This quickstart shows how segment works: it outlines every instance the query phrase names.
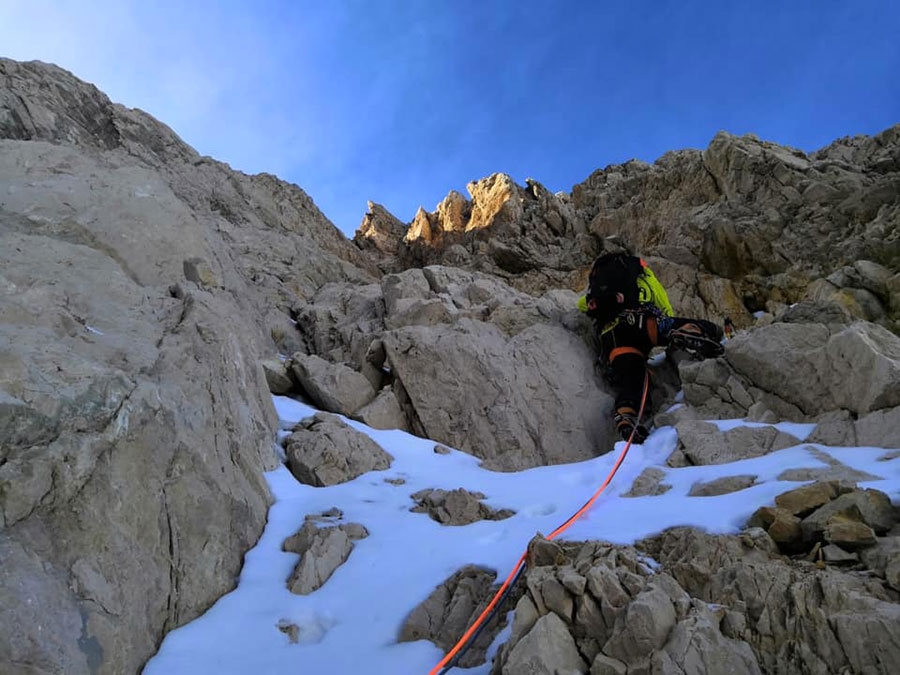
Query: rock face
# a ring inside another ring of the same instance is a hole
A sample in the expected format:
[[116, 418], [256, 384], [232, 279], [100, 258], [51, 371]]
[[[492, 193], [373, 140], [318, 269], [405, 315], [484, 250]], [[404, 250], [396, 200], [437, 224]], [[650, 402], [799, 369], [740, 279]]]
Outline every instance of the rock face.
[[[490, 469], [509, 470], [591, 458], [613, 446], [610, 390], [595, 371], [592, 327], [573, 307], [594, 257], [606, 247], [625, 244], [643, 255], [667, 287], [678, 314], [721, 320], [727, 314], [743, 332], [730, 340], [723, 359], [679, 365], [687, 406], [669, 415], [683, 438], [670, 463], [712, 463], [769, 452], [798, 440], [769, 427], [728, 433], [695, 421], [698, 415], [818, 422], [809, 442], [898, 446], [900, 438], [900, 311], [900, 125], [871, 138], [848, 138], [810, 155], [747, 137], [717, 136], [706, 150], [669, 153], [652, 165], [634, 162], [597, 171], [568, 195], [495, 173], [404, 224], [373, 202], [353, 245], [331, 226], [303, 191], [270, 175], [246, 176], [190, 149], [169, 129], [140, 111], [125, 109], [57, 67], [0, 60], [0, 626], [0, 671], [136, 673], [167, 631], [197, 616], [232, 586], [243, 554], [263, 529], [268, 496], [262, 472], [277, 465], [273, 436], [277, 424], [268, 391], [304, 393], [322, 407], [383, 428], [402, 428], [479, 456]], [[805, 514], [780, 505], [758, 515], [762, 527], [731, 539], [675, 530], [641, 545], [663, 564], [654, 575], [634, 551], [595, 544], [557, 550], [529, 570], [509, 642], [494, 666], [497, 672], [702, 673], [725, 661], [739, 674], [773, 670], [887, 672], [896, 664], [897, 545], [887, 528], [883, 499], [837, 494]], [[286, 440], [289, 465], [300, 479], [322, 487], [390, 466], [390, 456], [335, 417], [317, 415]], [[455, 576], [412, 616], [404, 639], [427, 637], [449, 647], [486, 598], [493, 574], [469, 569]], [[303, 557], [291, 584], [305, 593], [326, 581], [358, 532], [348, 525], [307, 526], [292, 544]], [[784, 561], [778, 548], [819, 545], [820, 563], [867, 565], [878, 581]], [[436, 517], [466, 520], [474, 510], [465, 498], [457, 515], [445, 508], [448, 495], [422, 496]], [[753, 484], [753, 475], [694, 487], [692, 495], [715, 494]], [[633, 494], [665, 492], [662, 476], [648, 473], [636, 481]], [[471, 653], [474, 664], [492, 639], [489, 630]], [[846, 478], [850, 467], [829, 466], [825, 474]]]
[[420, 210], [400, 240], [396, 219], [377, 229], [366, 219], [354, 239], [359, 244], [394, 237], [390, 260], [376, 258], [394, 271], [410, 265], [442, 263], [497, 274], [518, 288], [536, 293], [551, 287], [582, 288], [590, 262], [602, 247], [604, 238], [613, 236], [645, 256], [668, 289], [677, 312], [707, 318], [731, 317], [739, 328], [752, 324], [754, 311], [776, 312], [800, 300], [833, 301], [857, 318], [882, 322], [896, 329], [900, 314], [900, 124], [872, 137], [845, 138], [811, 155], [746, 136], [718, 133], [706, 150], [669, 152], [651, 165], [636, 160], [596, 171], [569, 194], [552, 194], [530, 178], [523, 188], [502, 173], [468, 184], [469, 199], [452, 191], [433, 213]]
[[[494, 277], [436, 265], [384, 276], [379, 284], [360, 286], [330, 284], [296, 310], [298, 325], [310, 351], [325, 357], [296, 355], [293, 360], [316, 366], [296, 375], [323, 404], [363, 420], [375, 416], [366, 401], [376, 390], [388, 409], [387, 420], [396, 420], [395, 400], [403, 414], [404, 426], [413, 432], [480, 456], [491, 469], [510, 470], [589, 458], [610, 448], [613, 440], [609, 414], [612, 401], [601, 378], [595, 374], [589, 322], [575, 310], [576, 295], [560, 290], [537, 298], [515, 290]], [[319, 385], [315, 381], [337, 383], [339, 378], [328, 373], [345, 373], [349, 386]], [[313, 392], [329, 392], [330, 399]], [[352, 382], [348, 367], [354, 369]]]
[[[734, 673], [793, 672], [837, 673], [845, 669], [852, 672], [891, 673], [900, 656], [897, 635], [898, 604], [880, 584], [805, 563], [793, 563], [780, 556], [774, 543], [763, 530], [748, 530], [740, 536], [713, 536], [678, 527], [632, 547], [618, 547], [597, 542], [550, 544], [556, 552], [532, 556], [524, 579], [525, 593], [517, 603], [510, 639], [500, 650], [491, 673], [506, 675], [522, 672], [622, 673], [626, 672], [697, 673], [719, 672], [723, 663]], [[654, 572], [643, 562], [647, 554], [660, 564]]]
[[168, 630], [195, 618], [234, 585], [244, 551], [254, 544], [264, 525], [269, 496], [261, 473], [277, 464], [272, 442], [276, 422], [260, 360], [286, 350], [289, 307], [327, 281], [370, 281], [372, 269], [299, 189], [269, 176], [245, 176], [195, 152], [149, 115], [113, 104], [101, 93], [55, 66], [0, 60], [0, 500], [0, 671], [136, 673]]

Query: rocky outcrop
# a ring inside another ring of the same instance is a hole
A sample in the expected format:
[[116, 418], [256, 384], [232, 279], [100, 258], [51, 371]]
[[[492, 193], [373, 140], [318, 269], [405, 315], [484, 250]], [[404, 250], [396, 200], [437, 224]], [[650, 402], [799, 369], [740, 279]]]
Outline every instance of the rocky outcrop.
[[878, 537], [889, 533], [900, 519], [888, 496], [878, 490], [860, 490], [851, 485], [834, 481], [813, 483], [781, 494], [775, 500], [775, 507], [760, 507], [751, 518], [747, 526], [764, 528], [785, 553], [809, 553], [811, 559], [824, 558], [825, 562], [859, 562], [858, 551], [878, 544]]
[[300, 530], [284, 542], [282, 547], [284, 551], [300, 554], [300, 558], [287, 581], [288, 590], [299, 595], [307, 595], [320, 588], [327, 582], [337, 568], [349, 558], [353, 548], [353, 542], [368, 537], [368, 532], [363, 526], [356, 523], [318, 525], [315, 521], [333, 521], [341, 515], [311, 518], [307, 518]]
[[[667, 153], [652, 165], [636, 160], [598, 170], [568, 193], [552, 194], [531, 178], [523, 188], [501, 173], [467, 185], [470, 199], [453, 192], [431, 213], [421, 209], [391, 252], [394, 267], [440, 263], [497, 274], [519, 289], [537, 293], [552, 287], [582, 288], [589, 264], [611, 236], [646, 257], [670, 292], [677, 313], [719, 320], [729, 315], [739, 328], [754, 324], [753, 312], [778, 312], [799, 300], [832, 300], [858, 318], [879, 322], [896, 329], [900, 306], [900, 125], [872, 137], [850, 137], [812, 154], [748, 137], [719, 133], [704, 151], [687, 150]], [[392, 231], [397, 238], [396, 220], [373, 234], [368, 217], [354, 239], [362, 246]]]
[[347, 482], [371, 471], [389, 469], [393, 458], [367, 435], [352, 428], [335, 415], [318, 413], [312, 417], [302, 420], [283, 442], [287, 458], [287, 465], [293, 475], [302, 483], [317, 487], [325, 487]]
[[[559, 290], [537, 298], [515, 290], [492, 276], [437, 266], [385, 275], [379, 284], [356, 286], [330, 283], [297, 312], [299, 329], [310, 351], [324, 357], [295, 355], [294, 362], [306, 364], [305, 373], [294, 367], [296, 377], [320, 404], [365, 421], [376, 417], [367, 400], [376, 391], [389, 417], [382, 423], [398, 428], [395, 403], [402, 412], [405, 429], [482, 457], [490, 468], [509, 470], [589, 458], [612, 446], [612, 428], [607, 422], [611, 401], [593, 367], [595, 356], [587, 339], [591, 329], [588, 321], [575, 310], [575, 294]], [[348, 386], [336, 386], [338, 377], [329, 373], [345, 374]], [[309, 374], [319, 372], [320, 387]]]
[[508, 509], [493, 509], [479, 501], [485, 499], [485, 495], [481, 493], [473, 493], [461, 488], [453, 490], [428, 489], [417, 492], [411, 496], [418, 503], [410, 511], [421, 513], [426, 513], [434, 520], [442, 524], [454, 526], [466, 525], [482, 520], [502, 520], [511, 516], [515, 513]]
[[[735, 673], [794, 672], [835, 673], [844, 670], [890, 674], [898, 657], [896, 621], [900, 614], [896, 600], [879, 582], [783, 558], [766, 532], [753, 528], [738, 536], [714, 536], [678, 527], [631, 547], [618, 547], [598, 542], [572, 543], [542, 542], [531, 556], [524, 580], [525, 592], [517, 604], [509, 641], [501, 647], [491, 672], [499, 675], [521, 672], [525, 664], [539, 672], [557, 672], [554, 668], [569, 668], [566, 672], [617, 673], [632, 672], [697, 673], [717, 672], [724, 662]], [[645, 560], [649, 554], [655, 561], [652, 570]]]
[[[727, 343], [724, 358], [700, 362], [684, 362], [679, 369], [687, 402], [691, 407], [691, 415], [705, 417], [747, 417], [766, 420], [822, 421], [823, 427], [812, 440], [852, 445], [863, 435], [866, 444], [892, 447], [898, 437], [893, 425], [900, 402], [900, 338], [879, 326], [864, 321], [850, 324], [788, 323], [778, 322], [739, 334]], [[689, 429], [702, 430], [703, 426], [692, 423]]]
[[727, 431], [721, 431], [715, 424], [699, 421], [684, 421], [676, 424], [679, 441], [678, 449], [688, 461], [689, 465], [707, 465], [729, 463], [737, 460], [760, 456], [799, 444], [798, 439], [773, 427], [768, 426], [758, 427], [741, 426]]
[[[400, 631], [398, 641], [403, 642], [429, 639], [445, 651], [450, 650], [487, 605], [496, 589], [492, 585], [496, 577], [495, 572], [474, 566], [467, 566], [456, 572], [430, 594], [427, 599], [410, 613]], [[485, 625], [484, 629], [459, 658], [458, 665], [464, 668], [484, 663], [486, 652], [496, 635], [506, 624], [505, 618], [496, 614]]]
[[0, 65], [0, 336], [0, 534], [3, 573], [0, 577], [0, 670], [25, 669], [29, 672], [136, 672], [157, 647], [165, 632], [198, 616], [235, 583], [244, 552], [257, 540], [265, 521], [269, 497], [262, 473], [277, 464], [272, 438], [277, 425], [260, 359], [291, 351], [296, 332], [286, 312], [327, 281], [371, 281], [378, 272], [328, 222], [302, 190], [268, 175], [246, 176], [197, 153], [151, 116], [111, 103], [102, 93], [55, 66], [1, 60]]

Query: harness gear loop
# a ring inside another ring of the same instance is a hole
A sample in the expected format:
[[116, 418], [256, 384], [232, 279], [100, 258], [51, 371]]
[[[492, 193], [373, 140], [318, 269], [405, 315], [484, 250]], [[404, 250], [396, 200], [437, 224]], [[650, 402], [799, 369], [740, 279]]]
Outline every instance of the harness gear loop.
[[[526, 548], [501, 586], [486, 607], [441, 661], [430, 670], [428, 675], [444, 675], [454, 666], [462, 654], [474, 640], [506, 597], [525, 567], [528, 552]], [[545, 538], [549, 541], [554, 539], [566, 530], [588, 510], [611, 482], [624, 460], [632, 444], [634, 437], [634, 430], [609, 474], [601, 485], [585, 504]], [[650, 384], [650, 371], [645, 369], [644, 386], [637, 420], [638, 424], [644, 415]]]

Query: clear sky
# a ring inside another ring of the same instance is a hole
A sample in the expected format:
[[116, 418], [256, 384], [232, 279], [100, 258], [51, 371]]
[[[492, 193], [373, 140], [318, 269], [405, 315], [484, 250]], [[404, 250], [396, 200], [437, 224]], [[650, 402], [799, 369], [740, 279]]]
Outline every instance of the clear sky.
[[747, 134], [810, 151], [845, 135], [874, 134], [900, 121], [900, 3], [892, 1], [716, 2], [645, 0], [590, 1], [486, 0], [154, 0], [0, 0], [0, 56], [54, 62], [96, 85], [116, 101], [151, 112], [198, 150], [248, 173], [267, 171], [301, 186], [346, 234], [358, 228], [368, 200], [381, 203], [406, 222], [420, 205], [431, 211], [451, 188], [464, 192], [467, 182], [504, 170], [520, 183], [532, 176], [553, 191], [568, 190], [598, 168], [636, 158], [651, 162], [668, 150], [705, 147], [718, 130]]

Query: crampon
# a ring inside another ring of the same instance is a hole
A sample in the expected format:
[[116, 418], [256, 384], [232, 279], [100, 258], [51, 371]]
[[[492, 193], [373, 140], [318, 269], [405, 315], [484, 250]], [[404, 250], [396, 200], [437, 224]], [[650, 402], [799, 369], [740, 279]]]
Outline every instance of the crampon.
[[704, 335], [702, 329], [692, 324], [688, 324], [676, 330], [671, 331], [668, 337], [670, 345], [686, 352], [697, 360], [720, 357], [724, 352], [724, 346], [720, 341]]

